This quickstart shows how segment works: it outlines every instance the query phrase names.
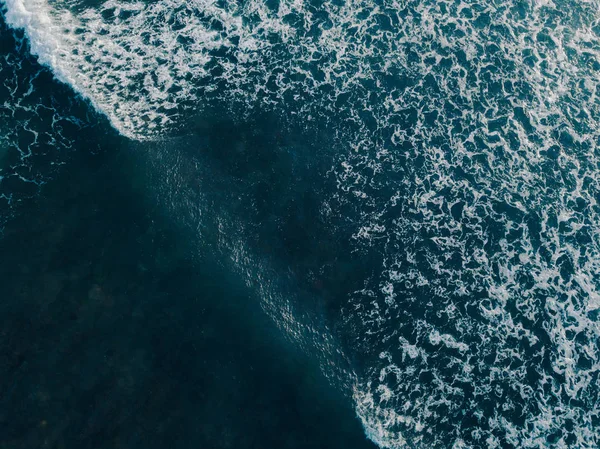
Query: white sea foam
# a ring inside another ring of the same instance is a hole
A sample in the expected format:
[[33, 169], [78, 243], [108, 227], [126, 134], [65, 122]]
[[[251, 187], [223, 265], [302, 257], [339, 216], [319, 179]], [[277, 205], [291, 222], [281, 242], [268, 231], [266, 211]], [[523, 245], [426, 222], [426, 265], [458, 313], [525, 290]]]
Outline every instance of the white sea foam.
[[[25, 29], [40, 60], [105, 113], [120, 132], [134, 138], [151, 138], [176, 125], [182, 109], [201, 106], [204, 95], [276, 110], [289, 119], [307, 123], [336, 116], [338, 163], [331, 171], [339, 191], [324, 200], [328, 214], [343, 214], [353, 231], [353, 256], [379, 257], [380, 271], [364, 278], [365, 287], [350, 297], [342, 319], [356, 337], [354, 350], [361, 355], [385, 354], [358, 373], [354, 393], [358, 413], [370, 438], [383, 447], [449, 447], [590, 448], [599, 445], [600, 398], [597, 385], [600, 365], [598, 310], [600, 285], [600, 103], [597, 78], [600, 66], [599, 5], [597, 1], [543, 2], [366, 1], [326, 2], [316, 8], [303, 1], [282, 1], [274, 10], [258, 0], [239, 5], [206, 1], [141, 3], [109, 1], [76, 13], [68, 4], [50, 5], [40, 0], [5, 0], [8, 23]], [[230, 235], [239, 234], [226, 227], [222, 245], [254, 285], [270, 286], [268, 276]], [[292, 311], [267, 288], [263, 293], [274, 317], [292, 334], [305, 332]]]
[[[72, 12], [75, 2], [50, 4], [43, 0], [9, 0], [5, 2], [7, 21], [11, 26], [24, 29], [29, 37], [32, 53], [38, 56], [40, 63], [50, 66], [58, 79], [69, 84], [109, 118], [114, 127], [128, 137], [139, 139], [153, 138], [158, 130], [162, 130], [178, 116], [179, 102], [195, 99], [191, 81], [207, 74], [204, 67], [210, 60], [206, 53], [222, 46], [220, 33], [211, 29], [213, 20], [219, 20], [228, 32], [239, 25], [239, 20], [214, 6], [214, 2], [199, 0], [182, 4], [174, 2], [162, 2], [147, 4], [140, 2], [104, 2], [99, 9], [85, 9], [79, 15]], [[209, 17], [200, 19], [198, 12]]]
[[[70, 104], [73, 108], [69, 108], [68, 101], [60, 104], [53, 102], [49, 92], [37, 88], [44, 83], [44, 77], [48, 72], [33, 64], [29, 64], [28, 57], [21, 47], [21, 42], [18, 38], [15, 42], [17, 48], [0, 56], [0, 202], [2, 206], [0, 213], [0, 233], [7, 219], [12, 215], [14, 205], [29, 197], [34, 196], [52, 174], [53, 169], [61, 165], [63, 156], [72, 148], [72, 141], [69, 136], [70, 132], [81, 128], [81, 123], [75, 115], [76, 102]], [[3, 36], [3, 45], [10, 43], [10, 38]], [[7, 33], [4, 23], [1, 32]], [[48, 165], [48, 159], [53, 160]]]

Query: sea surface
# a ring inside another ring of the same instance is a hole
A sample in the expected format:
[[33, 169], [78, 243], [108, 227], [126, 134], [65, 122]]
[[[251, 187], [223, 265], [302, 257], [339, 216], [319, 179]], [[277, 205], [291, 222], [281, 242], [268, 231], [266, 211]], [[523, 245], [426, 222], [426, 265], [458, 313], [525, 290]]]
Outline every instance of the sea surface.
[[592, 449], [600, 446], [600, 8], [599, 0], [189, 0], [0, 0], [0, 448], [229, 448]]

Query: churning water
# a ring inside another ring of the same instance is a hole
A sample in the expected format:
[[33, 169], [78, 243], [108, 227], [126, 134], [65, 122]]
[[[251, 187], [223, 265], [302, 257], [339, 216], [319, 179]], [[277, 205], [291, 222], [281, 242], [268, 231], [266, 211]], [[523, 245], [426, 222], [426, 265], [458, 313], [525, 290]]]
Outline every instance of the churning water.
[[[600, 4], [595, 0], [325, 0], [190, 0], [129, 1], [125, 0], [3, 0], [4, 22], [18, 33], [2, 28], [0, 111], [0, 191], [7, 213], [25, 196], [32, 195], [67, 151], [90, 151], [100, 144], [84, 131], [106, 119], [134, 151], [145, 152], [154, 172], [151, 189], [174, 220], [189, 229], [261, 298], [261, 306], [287, 336], [316, 360], [334, 387], [348, 393], [368, 437], [382, 448], [596, 448], [600, 443]], [[50, 72], [59, 82], [48, 93]]]

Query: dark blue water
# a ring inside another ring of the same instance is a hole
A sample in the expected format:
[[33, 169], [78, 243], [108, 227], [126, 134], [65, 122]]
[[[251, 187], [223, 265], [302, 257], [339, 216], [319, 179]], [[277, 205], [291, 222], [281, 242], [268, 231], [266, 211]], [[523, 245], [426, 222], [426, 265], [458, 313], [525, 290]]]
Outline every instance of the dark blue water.
[[599, 356], [600, 264], [600, 102], [597, 91], [600, 62], [599, 6], [596, 1], [524, 2], [445, 1], [237, 2], [203, 0], [178, 2], [4, 0], [0, 69], [0, 186], [2, 235], [2, 383], [0, 418], [9, 447], [56, 446], [356, 447], [409, 448], [596, 448], [600, 424]]

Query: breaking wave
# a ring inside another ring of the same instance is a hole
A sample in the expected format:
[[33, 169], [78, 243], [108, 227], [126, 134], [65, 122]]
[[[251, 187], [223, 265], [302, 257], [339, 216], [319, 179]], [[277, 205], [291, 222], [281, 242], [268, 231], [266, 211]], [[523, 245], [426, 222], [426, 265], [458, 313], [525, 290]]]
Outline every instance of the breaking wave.
[[[351, 235], [351, 245], [340, 247], [339, 259], [354, 260], [358, 287], [347, 293], [332, 320], [336, 340], [351, 361], [355, 407], [369, 437], [382, 447], [489, 448], [594, 448], [600, 444], [600, 347], [600, 105], [598, 83], [600, 64], [600, 4], [594, 0], [549, 1], [355, 0], [318, 2], [292, 1], [99, 1], [93, 7], [76, 1], [4, 0], [6, 21], [26, 31], [32, 51], [53, 73], [103, 112], [118, 131], [134, 140], [156, 139], [173, 132], [184, 133], [190, 117], [216, 101], [249, 114], [257, 110], [275, 111], [289, 127], [328, 128], [333, 142], [322, 150], [332, 159], [321, 185], [317, 218], [329, 225], [327, 231], [340, 241]], [[235, 225], [222, 234], [235, 262], [255, 286], [269, 283], [234, 238]], [[286, 309], [269, 293], [274, 317]]]

